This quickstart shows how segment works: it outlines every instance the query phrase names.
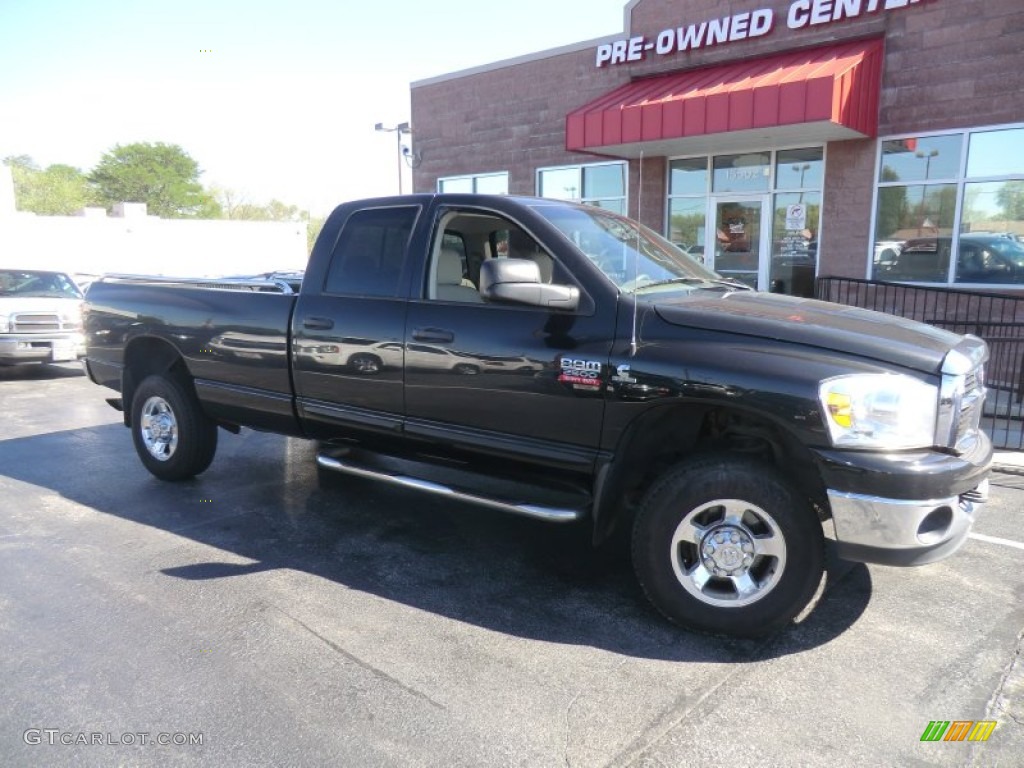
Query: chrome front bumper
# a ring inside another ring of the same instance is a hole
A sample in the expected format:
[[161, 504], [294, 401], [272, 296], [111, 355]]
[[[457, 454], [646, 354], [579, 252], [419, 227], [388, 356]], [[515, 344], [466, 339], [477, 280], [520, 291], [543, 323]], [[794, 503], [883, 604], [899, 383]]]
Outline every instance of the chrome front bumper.
[[52, 362], [72, 361], [84, 356], [86, 350], [84, 334], [79, 333], [56, 336], [40, 334], [10, 334], [0, 337], [0, 362], [6, 363]]
[[947, 557], [960, 548], [967, 539], [978, 507], [987, 501], [989, 484], [987, 478], [971, 491], [954, 497], [928, 500], [900, 500], [828, 490], [839, 556], [848, 560], [906, 566], [927, 564]]

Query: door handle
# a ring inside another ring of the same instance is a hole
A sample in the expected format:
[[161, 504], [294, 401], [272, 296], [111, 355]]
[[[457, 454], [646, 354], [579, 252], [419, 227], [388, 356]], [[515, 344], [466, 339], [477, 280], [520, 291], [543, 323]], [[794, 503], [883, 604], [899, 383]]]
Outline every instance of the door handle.
[[323, 317], [307, 317], [302, 322], [303, 328], [310, 330], [329, 330], [334, 328], [334, 322], [332, 319]]
[[455, 337], [453, 331], [436, 328], [419, 328], [412, 331], [412, 338], [417, 341], [439, 343], [449, 343], [453, 342]]

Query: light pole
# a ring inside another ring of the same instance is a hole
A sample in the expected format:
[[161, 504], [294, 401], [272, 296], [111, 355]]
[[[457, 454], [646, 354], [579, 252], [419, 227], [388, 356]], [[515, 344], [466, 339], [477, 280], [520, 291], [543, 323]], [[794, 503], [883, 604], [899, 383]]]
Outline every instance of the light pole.
[[375, 123], [375, 130], [379, 132], [392, 132], [396, 133], [397, 147], [398, 195], [403, 194], [402, 177], [402, 135], [410, 133], [410, 126], [408, 122], [402, 122], [393, 127], [385, 127], [383, 123]]
[[932, 149], [926, 153], [922, 150], [915, 152], [915, 156], [920, 159], [926, 159], [926, 171], [925, 180], [928, 180], [930, 176], [930, 164], [932, 159], [939, 154], [939, 149]]
[[[804, 163], [802, 164], [793, 164], [791, 168], [795, 171], [799, 171], [800, 175], [799, 189], [803, 190], [806, 171], [811, 168], [811, 163]], [[802, 201], [803, 194], [801, 190], [800, 200]]]

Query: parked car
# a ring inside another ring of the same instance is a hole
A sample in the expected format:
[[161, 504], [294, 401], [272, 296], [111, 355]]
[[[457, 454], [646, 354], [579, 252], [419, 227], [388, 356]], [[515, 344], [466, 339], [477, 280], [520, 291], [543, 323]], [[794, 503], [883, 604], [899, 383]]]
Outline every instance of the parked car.
[[[1024, 244], [1004, 235], [984, 233], [965, 233], [960, 236], [956, 259], [955, 280], [959, 283], [1024, 283]], [[875, 277], [879, 279], [922, 282], [946, 282], [952, 254], [952, 238], [948, 236], [916, 238], [908, 240], [894, 253], [890, 252], [885, 260], [879, 259], [875, 265]]]
[[[756, 636], [785, 626], [808, 605], [823, 578], [826, 520], [839, 558], [914, 566], [948, 557], [966, 541], [977, 507], [986, 500], [992, 443], [979, 426], [985, 394], [985, 342], [880, 313], [746, 289], [713, 273], [643, 226], [595, 206], [513, 196], [420, 194], [345, 203], [328, 218], [314, 248], [298, 295], [155, 283], [94, 282], [86, 313], [90, 380], [113, 389], [142, 464], [156, 477], [173, 482], [203, 473], [215, 456], [219, 431], [248, 427], [320, 441], [318, 466], [556, 523], [584, 523], [597, 545], [620, 533], [630, 537], [634, 569], [645, 594], [664, 615], [685, 626], [715, 633]], [[249, 350], [284, 343], [256, 360], [204, 352], [229, 332]], [[393, 362], [353, 364], [355, 347], [369, 356], [387, 348]], [[445, 253], [456, 238], [469, 259]]]
[[82, 314], [83, 294], [74, 281], [65, 273], [52, 271], [0, 268], [0, 364], [47, 363], [74, 360], [85, 355], [85, 339], [82, 330]]

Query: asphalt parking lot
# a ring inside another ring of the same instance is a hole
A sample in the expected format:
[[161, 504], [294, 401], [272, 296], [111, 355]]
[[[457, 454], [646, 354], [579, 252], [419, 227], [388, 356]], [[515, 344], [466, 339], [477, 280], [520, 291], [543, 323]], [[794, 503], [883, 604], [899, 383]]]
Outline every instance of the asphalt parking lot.
[[[1024, 763], [1024, 475], [999, 474], [969, 542], [955, 557], [925, 568], [899, 569], [832, 562], [820, 604], [803, 622], [770, 640], [731, 641], [689, 634], [664, 623], [645, 603], [625, 562], [596, 571], [574, 532], [354, 479], [322, 486], [313, 467], [313, 445], [272, 435], [223, 433], [213, 467], [196, 481], [166, 485], [143, 471], [118, 414], [103, 402], [110, 393], [89, 383], [74, 365], [0, 370], [0, 765], [678, 766], [1019, 765]], [[930, 721], [996, 721], [987, 742], [921, 742]]]

